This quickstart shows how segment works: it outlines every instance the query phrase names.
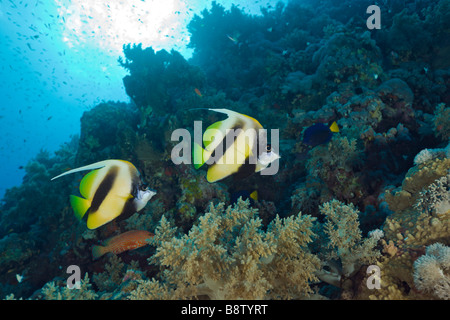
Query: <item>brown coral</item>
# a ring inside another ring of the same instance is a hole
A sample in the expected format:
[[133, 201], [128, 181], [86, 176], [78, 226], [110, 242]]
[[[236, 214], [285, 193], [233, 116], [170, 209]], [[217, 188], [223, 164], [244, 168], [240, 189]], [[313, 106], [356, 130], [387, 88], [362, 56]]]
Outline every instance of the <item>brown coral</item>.
[[303, 215], [281, 219], [277, 216], [269, 225], [266, 232], [262, 230], [262, 224], [256, 209], [249, 208], [249, 203], [239, 200], [237, 204], [226, 208], [222, 202], [215, 207], [211, 205], [210, 210], [199, 218], [198, 224], [192, 227], [188, 234], [181, 237], [171, 237], [167, 234], [174, 234], [174, 230], [164, 217], [155, 233], [154, 241], [157, 246], [156, 254], [149, 261], [161, 266], [160, 280], [142, 281], [131, 297], [136, 299], [151, 298], [161, 298], [184, 299], [204, 297], [212, 299], [259, 299], [302, 298], [311, 293], [309, 283], [318, 279], [313, 275], [319, 266], [319, 260], [305, 248], [311, 240], [312, 233], [311, 229], [313, 218]]
[[394, 211], [402, 211], [412, 206], [417, 201], [420, 191], [441, 177], [445, 176], [450, 168], [450, 159], [446, 158], [443, 159], [437, 158], [432, 161], [417, 165], [411, 168], [407, 173], [400, 190], [394, 193], [388, 192], [386, 194], [386, 200], [389, 205], [389, 208]]

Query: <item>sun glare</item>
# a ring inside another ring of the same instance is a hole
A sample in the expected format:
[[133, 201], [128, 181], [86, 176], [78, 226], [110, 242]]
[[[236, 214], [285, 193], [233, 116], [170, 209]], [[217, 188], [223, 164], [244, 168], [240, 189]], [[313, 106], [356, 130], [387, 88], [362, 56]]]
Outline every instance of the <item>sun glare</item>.
[[75, 49], [80, 46], [89, 45], [94, 45], [106, 51], [110, 51], [114, 54], [120, 53], [124, 44], [133, 43], [142, 43], [143, 47], [151, 46], [155, 49], [170, 48], [187, 41], [187, 34], [182, 31], [184, 15], [187, 11], [185, 2], [178, 0], [114, 0], [110, 1], [102, 0], [55, 0], [57, 5], [61, 22], [64, 27], [63, 34], [63, 40], [69, 47]]

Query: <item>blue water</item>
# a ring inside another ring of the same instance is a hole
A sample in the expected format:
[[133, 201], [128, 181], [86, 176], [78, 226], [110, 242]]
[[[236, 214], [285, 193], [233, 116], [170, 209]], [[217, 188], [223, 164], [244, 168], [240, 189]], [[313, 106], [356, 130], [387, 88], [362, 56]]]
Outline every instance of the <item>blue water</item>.
[[[118, 3], [110, 5], [116, 10], [106, 11], [97, 10], [94, 4], [85, 4], [86, 10], [81, 10], [82, 1], [7, 1], [0, 1], [0, 56], [1, 62], [0, 93], [2, 98], [0, 104], [0, 178], [0, 199], [8, 188], [20, 185], [24, 174], [22, 167], [41, 150], [55, 151], [73, 135], [79, 134], [80, 118], [84, 111], [89, 110], [102, 101], [131, 101], [125, 92], [122, 79], [127, 73], [117, 62], [122, 53], [122, 46], [129, 43], [138, 43], [158, 49], [176, 49], [189, 59], [193, 51], [186, 47], [189, 41], [186, 25], [195, 14], [210, 6], [210, 1], [175, 1], [161, 12], [167, 14], [164, 24], [147, 26], [137, 21], [145, 18], [146, 12], [154, 12], [158, 17], [158, 0], [154, 3], [137, 0], [131, 1], [120, 10]], [[248, 12], [258, 13], [261, 3], [257, 1], [238, 5]], [[124, 16], [129, 17], [128, 26], [107, 13], [127, 12]], [[229, 9], [233, 1], [217, 1]], [[106, 9], [108, 4], [96, 1], [100, 8]], [[67, 23], [80, 20], [78, 27]], [[97, 27], [102, 25], [113, 29], [105, 30]], [[153, 34], [160, 34], [160, 38], [154, 39]]]

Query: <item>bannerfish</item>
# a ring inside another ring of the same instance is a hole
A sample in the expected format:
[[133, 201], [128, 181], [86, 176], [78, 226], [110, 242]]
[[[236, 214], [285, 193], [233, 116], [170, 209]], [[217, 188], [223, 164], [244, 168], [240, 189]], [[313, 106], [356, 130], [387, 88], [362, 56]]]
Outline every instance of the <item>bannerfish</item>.
[[[193, 150], [194, 167], [198, 169], [206, 163], [209, 165], [207, 172], [207, 181], [211, 183], [221, 180], [233, 174], [237, 174], [242, 177], [244, 177], [256, 172], [260, 172], [280, 157], [275, 151], [271, 150], [271, 146], [267, 142], [267, 132], [257, 120], [249, 116], [227, 109], [207, 109], [217, 112], [226, 114], [229, 117], [224, 120], [216, 122], [209, 126], [203, 135], [204, 148], [194, 141]], [[264, 150], [258, 150], [258, 144], [262, 145]], [[215, 160], [212, 164], [209, 160]]]
[[156, 193], [156, 191], [149, 189], [142, 183], [139, 172], [132, 163], [122, 160], [105, 160], [68, 171], [51, 179], [53, 180], [66, 175], [85, 170], [93, 170], [85, 175], [81, 181], [79, 189], [82, 197], [71, 195], [70, 202], [77, 218], [81, 220], [88, 212], [87, 225], [88, 229], [95, 229], [111, 221], [121, 215], [128, 216], [143, 209], [147, 203]]
[[339, 128], [335, 120], [330, 126], [326, 126], [325, 124], [321, 123], [317, 123], [307, 128], [304, 133], [303, 142], [304, 143], [313, 147], [322, 144], [326, 143], [330, 141], [333, 133], [339, 132]]
[[111, 238], [103, 242], [103, 245], [97, 245], [93, 246], [92, 250], [93, 260], [97, 259], [105, 254], [109, 252], [116, 254], [120, 254], [121, 253], [129, 250], [133, 250], [144, 246], [148, 244], [148, 240], [152, 238], [154, 234], [147, 231], [141, 230], [131, 230], [118, 235]]

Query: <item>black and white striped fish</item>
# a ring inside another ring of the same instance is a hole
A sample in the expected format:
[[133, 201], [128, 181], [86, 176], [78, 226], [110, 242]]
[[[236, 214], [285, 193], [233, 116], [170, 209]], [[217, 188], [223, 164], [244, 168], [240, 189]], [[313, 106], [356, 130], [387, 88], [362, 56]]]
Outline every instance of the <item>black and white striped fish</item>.
[[121, 215], [127, 216], [143, 209], [147, 203], [156, 193], [154, 190], [149, 189], [143, 185], [138, 171], [132, 163], [122, 160], [105, 160], [68, 171], [51, 179], [52, 180], [56, 179], [65, 175], [87, 170], [93, 170], [84, 176], [80, 183], [79, 191], [82, 197], [71, 195], [70, 201], [76, 216], [80, 221], [88, 212], [87, 225], [88, 229], [95, 229], [111, 221]]

